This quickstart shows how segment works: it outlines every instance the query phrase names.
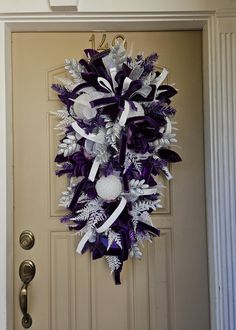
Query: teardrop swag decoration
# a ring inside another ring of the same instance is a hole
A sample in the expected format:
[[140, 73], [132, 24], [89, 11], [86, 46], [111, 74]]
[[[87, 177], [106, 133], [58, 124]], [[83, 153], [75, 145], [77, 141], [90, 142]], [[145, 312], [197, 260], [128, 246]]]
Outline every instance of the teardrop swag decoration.
[[71, 229], [77, 232], [81, 237], [76, 251], [81, 254], [88, 250], [92, 253], [92, 259], [105, 258], [112, 273], [114, 273], [115, 283], [120, 285], [120, 274], [123, 264], [129, 256], [140, 259], [142, 255], [140, 248], [144, 241], [152, 241], [153, 236], [159, 236], [161, 231], [153, 226], [150, 213], [160, 207], [160, 192], [162, 185], [157, 177], [164, 175], [169, 181], [172, 177], [168, 169], [168, 163], [180, 162], [181, 157], [169, 148], [171, 144], [177, 142], [176, 135], [173, 131], [171, 120], [176, 111], [170, 104], [171, 98], [178, 92], [171, 86], [163, 83], [168, 73], [164, 68], [161, 73], [154, 69], [158, 56], [154, 53], [147, 57], [139, 54], [133, 59], [127, 55], [124, 44], [117, 42], [106, 51], [99, 52], [93, 49], [85, 49], [86, 59], [77, 60], [73, 59], [65, 61], [65, 67], [73, 79], [59, 78], [60, 84], [51, 85], [63, 104], [62, 109], [54, 113], [60, 120], [55, 129], [62, 131], [63, 137], [60, 141], [55, 161], [58, 167], [57, 176], [68, 175], [69, 185], [60, 198], [59, 205], [68, 210], [68, 214], [59, 219]]

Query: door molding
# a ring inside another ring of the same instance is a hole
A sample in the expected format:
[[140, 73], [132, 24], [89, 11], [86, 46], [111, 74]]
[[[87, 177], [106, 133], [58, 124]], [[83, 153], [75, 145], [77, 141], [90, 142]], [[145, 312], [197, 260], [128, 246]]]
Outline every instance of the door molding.
[[203, 31], [203, 70], [204, 106], [205, 163], [207, 222], [210, 308], [211, 312], [211, 330], [236, 330], [236, 267], [235, 263], [236, 251], [236, 214], [235, 201], [236, 177], [235, 173], [236, 157], [236, 134], [233, 129], [236, 124], [236, 66], [235, 62], [236, 48], [236, 13], [223, 12], [219, 13], [207, 12], [153, 13], [102, 13], [94, 14], [90, 13], [56, 14], [0, 14], [0, 46], [2, 50], [0, 54], [0, 149], [1, 156], [0, 169], [0, 265], [0, 322], [2, 330], [12, 330], [13, 310], [12, 280], [13, 264], [13, 204], [12, 200], [13, 190], [12, 169], [13, 165], [12, 152], [12, 124], [11, 113], [12, 109], [11, 70], [11, 33], [26, 31], [58, 31], [127, 30], [131, 31], [140, 30], [174, 30], [199, 29]]

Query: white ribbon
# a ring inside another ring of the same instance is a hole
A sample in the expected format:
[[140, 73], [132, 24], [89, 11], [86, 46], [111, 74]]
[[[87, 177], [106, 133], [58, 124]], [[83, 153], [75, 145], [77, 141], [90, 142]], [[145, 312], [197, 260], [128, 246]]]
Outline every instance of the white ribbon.
[[[98, 77], [97, 80], [100, 86], [104, 88], [109, 92], [114, 95], [114, 93], [111, 85], [108, 80], [104, 79], [106, 78]], [[124, 80], [122, 88], [122, 94], [124, 94], [128, 89], [132, 81], [129, 77], [126, 77]], [[113, 84], [114, 89], [115, 88], [115, 84], [116, 86], [117, 84], [115, 80], [115, 77], [117, 72], [115, 68], [111, 68], [110, 71], [111, 76]]]
[[100, 163], [97, 159], [97, 156], [94, 160], [91, 168], [90, 171], [88, 178], [90, 181], [94, 182], [98, 169], [99, 169]]
[[172, 178], [172, 176], [168, 169], [167, 165], [166, 167], [163, 167], [163, 172], [165, 176], [167, 179], [167, 180], [171, 180]]
[[74, 130], [83, 137], [94, 142], [102, 144], [105, 142], [105, 138], [104, 133], [100, 131], [98, 134], [88, 134], [77, 124], [78, 123], [74, 121], [71, 125]]
[[119, 216], [124, 209], [127, 203], [127, 200], [123, 197], [122, 197], [120, 202], [116, 209], [113, 212], [103, 225], [96, 229], [97, 232], [100, 233], [101, 233], [107, 230], [115, 221]]
[[124, 94], [128, 89], [132, 81], [129, 77], [126, 77], [124, 80], [122, 88], [122, 94]]
[[92, 231], [88, 231], [88, 233], [87, 231], [81, 239], [77, 247], [76, 252], [80, 254], [81, 254], [84, 247], [86, 243], [93, 234]]
[[159, 76], [157, 77], [155, 85], [156, 85], [156, 92], [155, 90], [154, 100], [156, 99], [158, 87], [160, 86], [167, 76], [168, 74], [168, 72], [166, 68], [164, 68]]
[[100, 86], [104, 88], [109, 92], [113, 94], [112, 86], [110, 84], [105, 78], [99, 77], [98, 76], [97, 80]]
[[118, 85], [115, 79], [115, 77], [117, 73], [117, 69], [115, 67], [111, 67], [113, 68], [110, 68], [110, 73], [112, 80], [114, 91], [117, 86]]
[[125, 124], [129, 114], [130, 106], [128, 101], [125, 101], [125, 104], [124, 109], [120, 117], [119, 122], [120, 126], [123, 126], [121, 127], [125, 126]]

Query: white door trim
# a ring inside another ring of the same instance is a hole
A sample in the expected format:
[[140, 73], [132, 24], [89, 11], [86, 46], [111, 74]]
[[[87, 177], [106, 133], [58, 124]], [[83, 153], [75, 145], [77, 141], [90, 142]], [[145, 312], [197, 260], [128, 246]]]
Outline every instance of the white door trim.
[[218, 14], [206, 12], [176, 13], [114, 13], [82, 14], [76, 13], [64, 15], [52, 14], [16, 14], [0, 15], [0, 147], [1, 160], [0, 165], [0, 306], [0, 322], [2, 330], [13, 330], [12, 287], [13, 258], [12, 247], [13, 236], [12, 229], [13, 218], [12, 189], [12, 157], [11, 84], [11, 31], [53, 31], [110, 30], [168, 30], [199, 29], [203, 30], [203, 50], [204, 112], [206, 189], [207, 211], [207, 223], [210, 295], [211, 319], [211, 330], [236, 330], [236, 273], [235, 269], [236, 237], [235, 221], [236, 217], [235, 200], [235, 169], [236, 153], [234, 124], [236, 128], [236, 117], [234, 109], [236, 104], [236, 83], [235, 50], [236, 15], [224, 13]]

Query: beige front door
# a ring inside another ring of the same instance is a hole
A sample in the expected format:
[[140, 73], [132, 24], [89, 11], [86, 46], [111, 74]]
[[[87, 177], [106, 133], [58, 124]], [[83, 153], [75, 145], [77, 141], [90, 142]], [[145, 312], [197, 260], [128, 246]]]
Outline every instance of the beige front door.
[[[28, 287], [28, 311], [33, 321], [32, 330], [209, 330], [209, 314], [206, 231], [204, 183], [202, 89], [201, 34], [198, 30], [173, 32], [123, 32], [129, 49], [133, 46], [133, 55], [142, 50], [146, 55], [154, 51], [159, 52], [159, 65], [169, 68], [169, 83], [175, 83], [179, 93], [174, 99], [174, 104], [178, 111], [176, 117], [179, 129], [178, 134], [178, 143], [183, 161], [171, 168], [174, 178], [170, 184], [165, 182], [166, 187], [163, 208], [153, 216], [154, 223], [161, 229], [161, 237], [143, 248], [143, 260], [126, 262], [121, 279], [123, 285], [115, 286], [104, 260], [91, 261], [90, 254], [81, 256], [75, 253], [78, 237], [65, 229], [64, 225], [59, 223], [58, 219], [64, 212], [57, 205], [58, 198], [65, 185], [65, 179], [58, 179], [54, 174], [55, 167], [53, 160], [56, 153], [56, 142], [58, 138], [54, 129], [57, 120], [49, 113], [61, 108], [56, 95], [50, 88], [56, 76], [63, 76], [65, 72], [63, 66], [64, 58], [82, 58], [84, 49], [93, 46], [102, 48], [120, 33], [107, 33], [105, 41], [102, 33], [14, 33], [12, 38], [13, 46], [12, 60], [13, 70], [13, 122], [14, 146], [14, 330], [23, 329], [21, 322], [22, 314], [19, 304], [19, 292], [22, 285], [19, 275], [19, 266], [23, 260], [32, 260], [36, 267], [36, 275]], [[19, 243], [19, 237], [23, 230], [31, 230], [35, 236], [35, 244], [31, 250], [23, 250]]]

